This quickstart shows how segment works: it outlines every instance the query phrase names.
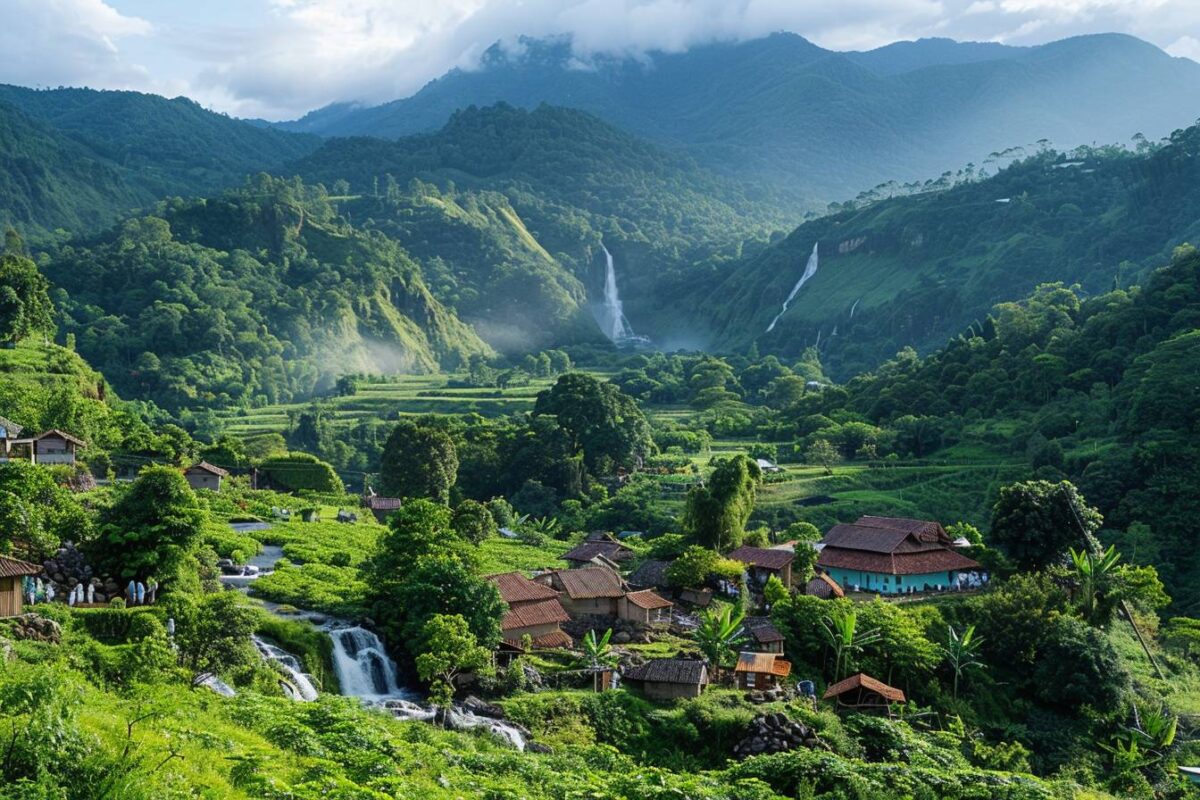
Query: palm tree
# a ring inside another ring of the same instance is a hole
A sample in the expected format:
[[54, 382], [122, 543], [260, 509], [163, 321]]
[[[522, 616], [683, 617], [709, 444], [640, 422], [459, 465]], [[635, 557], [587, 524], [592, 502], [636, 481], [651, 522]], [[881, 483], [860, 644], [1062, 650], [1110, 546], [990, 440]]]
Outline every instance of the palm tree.
[[961, 635], [952, 626], [948, 626], [948, 639], [947, 644], [942, 646], [943, 652], [954, 673], [953, 686], [953, 698], [957, 700], [957, 693], [960, 679], [965, 670], [971, 667], [984, 667], [985, 665], [977, 659], [979, 647], [982, 642], [982, 637], [975, 637], [975, 625], [968, 625]]
[[593, 689], [599, 691], [598, 681], [600, 673], [616, 664], [618, 659], [609, 643], [613, 632], [609, 627], [601, 637], [597, 637], [595, 630], [589, 630], [581, 643], [583, 658], [587, 670], [593, 673]]
[[827, 638], [835, 653], [834, 681], [842, 679], [844, 668], [855, 654], [880, 640], [882, 634], [877, 630], [859, 630], [857, 626], [857, 614], [853, 611], [846, 611], [839, 614], [828, 616], [822, 621]]
[[1115, 551], [1115, 546], [1111, 546], [1099, 557], [1088, 547], [1077, 552], [1072, 548], [1070, 552], [1076, 576], [1080, 582], [1081, 592], [1081, 613], [1088, 622], [1095, 624], [1099, 609], [1099, 600], [1111, 574], [1120, 559], [1120, 554]]
[[745, 616], [744, 609], [736, 609], [731, 605], [724, 605], [718, 610], [708, 610], [701, 616], [700, 623], [693, 635], [699, 648], [715, 671], [729, 665], [735, 650], [748, 640], [742, 624]]

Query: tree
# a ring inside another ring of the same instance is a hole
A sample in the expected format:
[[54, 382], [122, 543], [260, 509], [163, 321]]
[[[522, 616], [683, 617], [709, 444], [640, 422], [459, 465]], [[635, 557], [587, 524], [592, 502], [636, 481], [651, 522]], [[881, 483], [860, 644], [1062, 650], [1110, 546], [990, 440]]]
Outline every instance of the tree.
[[490, 651], [479, 643], [471, 631], [466, 620], [459, 614], [436, 614], [429, 618], [421, 628], [420, 654], [416, 656], [415, 665], [421, 679], [431, 684], [430, 699], [434, 704], [443, 708], [449, 707], [453, 699], [456, 678], [461, 673], [480, 669], [488, 665], [490, 660]]
[[[1026, 481], [1003, 487], [993, 510], [990, 540], [1001, 547], [1022, 569], [1036, 569], [1062, 561], [1072, 543], [1092, 547], [1090, 537], [1100, 526], [1102, 519], [1098, 511], [1087, 506], [1075, 486], [1069, 482]], [[1089, 537], [1086, 541], [1080, 530], [1081, 524]]]
[[612, 464], [631, 466], [638, 460], [653, 452], [655, 447], [648, 422], [635, 401], [612, 383], [603, 383], [585, 373], [569, 373], [559, 377], [553, 387], [538, 394], [533, 411], [535, 416], [552, 415], [569, 440], [572, 455], [582, 453], [586, 466], [594, 473]]
[[203, 531], [206, 515], [196, 496], [178, 469], [164, 466], [151, 466], [143, 469], [137, 478], [112, 506], [100, 514], [98, 539], [89, 547], [94, 564], [124, 578], [145, 578], [156, 575], [160, 580], [176, 576], [184, 559], [195, 550]]
[[790, 593], [779, 578], [775, 575], [771, 575], [764, 586], [763, 591], [764, 600], [769, 607], [773, 607], [789, 598]]
[[0, 258], [0, 341], [15, 342], [35, 333], [49, 334], [53, 332], [54, 309], [49, 296], [49, 282], [42, 276], [34, 262], [15, 252], [5, 252]]
[[706, 484], [695, 487], [689, 491], [682, 522], [684, 530], [702, 545], [718, 550], [727, 550], [737, 546], [743, 537], [745, 524], [753, 511], [757, 485], [761, 477], [761, 472], [757, 465], [743, 454], [729, 459], [717, 460], [715, 469]]
[[404, 498], [429, 498], [444, 504], [449, 502], [450, 489], [456, 482], [459, 463], [456, 447], [452, 438], [443, 430], [402, 420], [391, 433], [384, 447], [380, 463], [381, 486], [386, 493]]
[[853, 657], [880, 639], [879, 630], [863, 630], [858, 627], [858, 614], [850, 610], [842, 610], [825, 617], [822, 621], [828, 643], [834, 651], [834, 663], [833, 680], [837, 681], [843, 679], [845, 670], [852, 662]]
[[693, 637], [698, 647], [715, 671], [731, 665], [738, 648], [748, 640], [742, 624], [745, 616], [745, 611], [730, 605], [724, 605], [719, 609], [708, 609], [703, 612]]
[[465, 540], [477, 545], [498, 534], [498, 526], [487, 506], [474, 500], [463, 500], [454, 511], [451, 524], [456, 533]]
[[342, 493], [345, 488], [340, 478], [330, 464], [310, 454], [302, 452], [290, 452], [285, 455], [274, 456], [264, 459], [258, 466], [260, 476], [272, 485], [286, 491], [296, 491], [307, 490], [331, 493]]
[[25, 461], [14, 460], [0, 465], [0, 552], [9, 552], [16, 546], [19, 555], [39, 562], [65, 539], [84, 541], [90, 538], [93, 527], [92, 518], [68, 489], [62, 487], [55, 481], [53, 472]]
[[690, 546], [667, 567], [667, 582], [674, 588], [700, 588], [712, 577], [718, 577], [736, 581], [742, 577], [745, 566], [738, 562], [723, 558], [713, 550], [698, 546]]
[[1129, 681], [1129, 677], [1114, 646], [1105, 634], [1072, 617], [1062, 616], [1054, 620], [1046, 633], [1034, 672], [1034, 686], [1038, 696], [1043, 702], [1072, 710], [1086, 704], [1096, 709], [1110, 709], [1117, 706]]
[[1108, 595], [1120, 556], [1113, 545], [1102, 554], [1098, 555], [1089, 548], [1084, 548], [1079, 551], [1069, 548], [1075, 576], [1080, 586], [1078, 601], [1081, 615], [1089, 624], [1104, 625], [1111, 619], [1112, 607], [1102, 602]]
[[167, 614], [176, 621], [173, 641], [178, 650], [180, 664], [190, 670], [197, 678], [220, 670], [227, 671], [252, 662], [256, 656], [249, 639], [257, 624], [257, 614], [235, 592], [223, 592], [199, 598], [181, 593], [172, 594], [165, 602]]
[[805, 453], [805, 462], [822, 466], [828, 476], [833, 474], [833, 466], [840, 462], [841, 456], [836, 447], [828, 440], [824, 438], [818, 438], [811, 443]]
[[953, 698], [956, 699], [960, 680], [965, 671], [970, 668], [981, 668], [985, 666], [978, 658], [979, 649], [982, 642], [981, 638], [975, 636], [975, 625], [968, 625], [960, 634], [953, 626], [949, 624], [947, 643], [941, 647], [946, 659], [953, 672]]

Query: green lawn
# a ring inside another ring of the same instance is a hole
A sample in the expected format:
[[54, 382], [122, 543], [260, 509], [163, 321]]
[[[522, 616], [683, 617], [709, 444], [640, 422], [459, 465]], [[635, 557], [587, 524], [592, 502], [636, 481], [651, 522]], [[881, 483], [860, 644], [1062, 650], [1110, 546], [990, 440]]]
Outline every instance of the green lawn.
[[493, 537], [483, 542], [479, 548], [482, 559], [482, 570], [485, 575], [512, 571], [531, 572], [536, 569], [565, 567], [567, 563], [561, 560], [561, 555], [571, 548], [571, 543], [549, 539], [539, 548], [515, 540]]

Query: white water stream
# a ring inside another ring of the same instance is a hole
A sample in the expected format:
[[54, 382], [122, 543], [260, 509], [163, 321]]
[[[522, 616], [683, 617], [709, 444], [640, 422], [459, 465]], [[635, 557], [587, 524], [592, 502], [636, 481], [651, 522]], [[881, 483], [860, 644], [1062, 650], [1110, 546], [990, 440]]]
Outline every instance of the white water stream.
[[624, 313], [617, 286], [613, 256], [602, 242], [601, 247], [605, 255], [606, 261], [603, 304], [601, 310], [599, 323], [604, 334], [612, 341], [619, 344], [635, 338], [636, 335]]
[[767, 334], [772, 331], [804, 284], [816, 274], [819, 264], [818, 248], [820, 243], [814, 243], [814, 247], [806, 264], [805, 270], [785, 300], [780, 311], [771, 322], [766, 330]]
[[318, 695], [313, 676], [303, 671], [303, 667], [297, 657], [253, 634], [251, 640], [260, 654], [264, 659], [277, 665], [287, 678], [280, 681], [286, 693], [294, 700], [308, 702], [316, 701]]

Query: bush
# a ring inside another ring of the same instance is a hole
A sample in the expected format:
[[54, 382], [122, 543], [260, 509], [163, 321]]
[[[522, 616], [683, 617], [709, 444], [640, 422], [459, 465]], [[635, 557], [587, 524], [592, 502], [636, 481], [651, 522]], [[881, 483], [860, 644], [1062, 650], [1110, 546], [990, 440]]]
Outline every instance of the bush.
[[341, 493], [345, 492], [345, 487], [331, 465], [310, 454], [301, 452], [289, 452], [288, 454], [269, 458], [260, 463], [259, 472], [269, 483], [286, 491], [294, 492], [307, 489], [320, 492]]

